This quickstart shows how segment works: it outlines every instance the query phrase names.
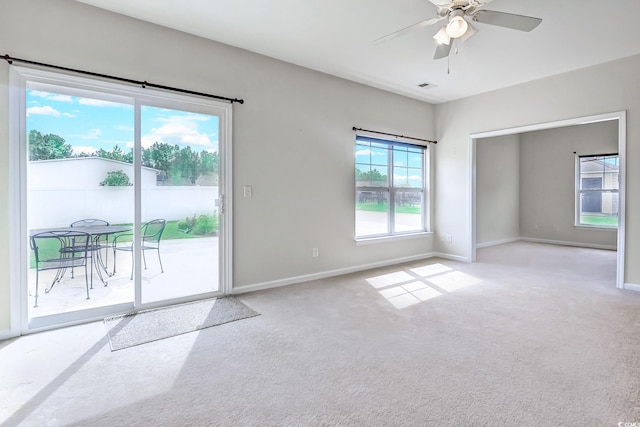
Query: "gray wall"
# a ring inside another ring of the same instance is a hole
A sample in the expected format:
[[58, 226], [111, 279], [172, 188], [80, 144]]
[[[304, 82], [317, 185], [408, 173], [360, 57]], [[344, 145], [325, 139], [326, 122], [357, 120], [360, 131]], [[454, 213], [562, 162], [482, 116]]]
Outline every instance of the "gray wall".
[[476, 244], [482, 246], [518, 239], [520, 235], [520, 151], [519, 136], [517, 134], [491, 138], [478, 139], [476, 151]]
[[521, 238], [530, 240], [616, 249], [617, 230], [575, 227], [575, 152], [579, 155], [614, 153], [618, 151], [618, 134], [617, 121], [608, 121], [497, 137], [478, 139], [476, 149], [476, 244], [480, 247]]
[[[245, 99], [245, 105], [234, 105], [233, 116], [234, 242], [234, 288], [238, 288], [307, 275], [419, 256], [432, 252], [431, 237], [358, 246], [354, 242], [354, 180], [353, 126], [398, 133], [430, 139], [435, 138], [434, 107], [429, 104], [357, 84], [242, 50], [114, 14], [69, 0], [2, 0], [0, 11], [0, 53], [22, 58]], [[0, 67], [0, 235], [9, 236], [9, 184], [8, 101], [9, 65], [2, 61]], [[0, 333], [9, 327], [9, 241], [0, 239]], [[243, 185], [253, 185], [253, 199], [241, 199]], [[312, 258], [312, 247], [319, 247], [320, 257]]]
[[603, 122], [525, 133], [520, 135], [521, 146], [520, 151], [521, 168], [520, 185], [520, 212], [521, 236], [527, 238], [583, 244], [590, 246], [615, 248], [617, 239], [617, 231], [591, 228], [575, 227], [575, 153], [581, 155], [615, 153], [618, 151], [618, 121]]

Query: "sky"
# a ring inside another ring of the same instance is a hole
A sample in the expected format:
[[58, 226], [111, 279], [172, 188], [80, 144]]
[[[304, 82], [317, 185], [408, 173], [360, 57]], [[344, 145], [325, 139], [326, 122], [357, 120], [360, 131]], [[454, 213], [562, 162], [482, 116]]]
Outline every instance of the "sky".
[[[26, 99], [27, 113], [27, 131], [36, 130], [44, 134], [56, 134], [64, 138], [66, 142], [72, 146], [75, 154], [85, 153], [90, 155], [100, 148], [111, 151], [116, 144], [126, 153], [133, 147], [134, 135], [134, 112], [133, 105], [117, 103], [103, 100], [40, 91], [31, 89], [27, 91]], [[141, 139], [143, 147], [150, 147], [155, 141], [183, 147], [190, 146], [193, 151], [218, 151], [219, 118], [215, 116], [163, 108], [143, 106], [141, 114]]]
[[[421, 151], [416, 149], [407, 149], [402, 147], [394, 148], [393, 157], [393, 167], [394, 186], [401, 187], [408, 186], [410, 187], [419, 188], [423, 186], [422, 172], [423, 159]], [[355, 147], [356, 168], [362, 172], [366, 172], [370, 170], [377, 169], [382, 175], [388, 175], [388, 152], [391, 146], [359, 141]]]

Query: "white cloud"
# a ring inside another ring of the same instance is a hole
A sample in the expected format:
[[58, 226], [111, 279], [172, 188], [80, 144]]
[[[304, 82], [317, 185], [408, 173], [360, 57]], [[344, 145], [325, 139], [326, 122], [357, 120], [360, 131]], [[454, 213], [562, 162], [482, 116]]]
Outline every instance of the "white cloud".
[[32, 115], [47, 115], [57, 117], [59, 117], [61, 113], [50, 106], [35, 106], [27, 109], [27, 116]]
[[90, 129], [87, 133], [80, 135], [76, 135], [74, 136], [81, 139], [90, 140], [94, 140], [100, 138], [103, 134], [101, 130], [96, 128], [97, 129]]
[[57, 101], [62, 102], [69, 102], [69, 103], [73, 102], [73, 98], [72, 97], [68, 95], [56, 94], [45, 92], [34, 90], [33, 90], [28, 93], [32, 96], [43, 98], [49, 100]]
[[200, 114], [193, 113], [188, 115], [175, 115], [167, 117], [158, 117], [157, 121], [168, 123], [173, 123], [180, 122], [185, 123], [203, 121], [209, 121], [212, 116]]
[[63, 113], [62, 115], [66, 117], [73, 118], [77, 117], [73, 114], [69, 113]]
[[96, 147], [90, 146], [72, 146], [73, 154], [78, 155], [82, 153], [88, 154], [92, 154], [96, 152]]
[[30, 92], [29, 90], [29, 95], [37, 97], [46, 98], [49, 94], [50, 93], [35, 90], [31, 90]]
[[385, 155], [388, 153], [380, 151], [377, 152], [371, 149], [368, 148], [366, 149], [359, 150], [354, 154], [359, 155], [369, 155], [376, 156]]
[[130, 107], [126, 104], [116, 103], [114, 102], [102, 100], [87, 98], [79, 98], [78, 102], [82, 105], [92, 106], [105, 107], [121, 107], [125, 106]]
[[152, 128], [150, 134], [142, 136], [142, 146], [148, 148], [156, 142], [160, 142], [173, 145], [177, 144], [179, 145], [183, 144], [205, 146], [211, 145], [212, 143], [208, 135], [198, 132], [196, 123], [189, 125], [185, 123], [174, 122], [170, 122], [158, 128]]
[[62, 102], [66, 102], [70, 103], [74, 101], [73, 100], [72, 97], [67, 95], [56, 94], [48, 97], [46, 98], [49, 100], [57, 101]]

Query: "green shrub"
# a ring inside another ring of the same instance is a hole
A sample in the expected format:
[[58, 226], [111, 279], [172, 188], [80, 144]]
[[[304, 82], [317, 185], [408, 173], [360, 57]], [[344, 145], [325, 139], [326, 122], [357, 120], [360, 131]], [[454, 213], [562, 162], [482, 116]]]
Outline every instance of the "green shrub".
[[192, 218], [187, 217], [184, 221], [179, 221], [177, 225], [177, 229], [185, 233], [190, 233], [193, 229], [197, 221], [196, 218], [195, 213]]
[[193, 234], [200, 235], [214, 235], [218, 233], [218, 220], [217, 211], [212, 215], [200, 215], [197, 219], [193, 228]]
[[101, 186], [130, 186], [134, 185], [130, 182], [129, 177], [122, 169], [117, 171], [107, 172], [107, 177], [103, 181], [98, 184]]

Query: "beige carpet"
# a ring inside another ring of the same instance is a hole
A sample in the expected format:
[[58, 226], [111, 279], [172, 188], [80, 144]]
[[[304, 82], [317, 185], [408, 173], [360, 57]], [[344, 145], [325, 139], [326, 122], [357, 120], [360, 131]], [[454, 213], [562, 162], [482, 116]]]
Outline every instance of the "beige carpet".
[[614, 426], [621, 422], [640, 422], [640, 294], [615, 289], [615, 256], [613, 252], [524, 243], [515, 243], [480, 250], [475, 265], [435, 259], [240, 296], [241, 300], [263, 315], [111, 353], [101, 323], [43, 333], [0, 344], [0, 421], [8, 425], [157, 426], [545, 426]]

